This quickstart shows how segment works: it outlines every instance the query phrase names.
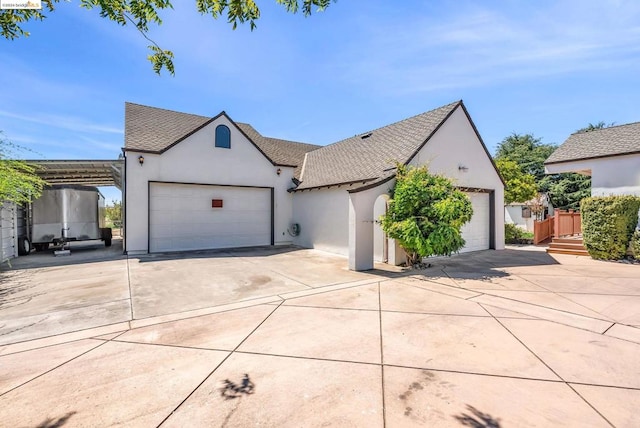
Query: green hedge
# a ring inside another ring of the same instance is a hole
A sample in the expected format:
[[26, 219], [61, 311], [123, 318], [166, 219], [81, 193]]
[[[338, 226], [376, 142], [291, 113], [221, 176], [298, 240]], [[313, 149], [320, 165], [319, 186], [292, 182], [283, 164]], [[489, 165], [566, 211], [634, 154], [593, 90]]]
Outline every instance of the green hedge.
[[581, 201], [582, 229], [584, 244], [591, 256], [595, 259], [616, 260], [624, 257], [633, 233], [638, 221], [638, 212], [640, 208], [640, 197], [630, 196], [611, 196], [607, 197], [594, 197], [586, 198]]
[[640, 230], [636, 230], [633, 235], [631, 241], [631, 248], [635, 259], [640, 260]]
[[532, 242], [533, 238], [533, 233], [525, 230], [513, 224], [505, 223], [505, 243], [510, 244], [517, 244], [528, 243]]

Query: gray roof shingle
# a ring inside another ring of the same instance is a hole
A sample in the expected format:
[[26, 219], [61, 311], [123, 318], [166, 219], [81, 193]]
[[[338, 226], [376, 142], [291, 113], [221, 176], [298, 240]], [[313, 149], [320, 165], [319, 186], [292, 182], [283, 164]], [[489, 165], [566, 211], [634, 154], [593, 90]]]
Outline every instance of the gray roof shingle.
[[[161, 153], [168, 149], [216, 118], [225, 113], [223, 112], [212, 118], [126, 102], [125, 107], [125, 150], [133, 151]], [[290, 166], [296, 167], [294, 175], [298, 179], [306, 153], [321, 146], [272, 138], [263, 136], [249, 124], [234, 122], [238, 127], [261, 152], [275, 165]]]
[[303, 174], [297, 190], [307, 189], [339, 184], [362, 182], [372, 183], [395, 175], [395, 162], [406, 164], [427, 141], [430, 137], [458, 106], [462, 105], [462, 101], [458, 101], [384, 127], [349, 138], [307, 153]]
[[615, 126], [587, 132], [578, 132], [573, 134], [557, 149], [552, 154], [544, 163], [549, 164], [604, 157], [616, 156], [625, 154], [636, 153], [640, 153], [640, 122]]
[[264, 137], [259, 133], [249, 124], [236, 122], [236, 125], [270, 158], [275, 163], [279, 165], [295, 166], [294, 177], [299, 178], [304, 159], [306, 153], [320, 148], [321, 146], [305, 143], [296, 142], [268, 137]]

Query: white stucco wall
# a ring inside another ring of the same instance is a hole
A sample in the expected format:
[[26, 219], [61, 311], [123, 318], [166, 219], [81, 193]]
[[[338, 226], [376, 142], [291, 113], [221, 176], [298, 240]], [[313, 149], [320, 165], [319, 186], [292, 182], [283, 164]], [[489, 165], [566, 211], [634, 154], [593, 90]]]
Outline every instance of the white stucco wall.
[[591, 171], [592, 187], [592, 196], [627, 195], [633, 195], [640, 196], [640, 154], [633, 154], [603, 158], [561, 163], [557, 164], [545, 165], [546, 172], [550, 174], [555, 173], [559, 173], [581, 171]]
[[374, 188], [354, 193], [349, 193], [349, 261], [349, 269], [359, 271], [372, 269], [374, 257], [374, 205], [376, 200], [380, 195], [387, 194], [391, 188], [395, 185], [395, 179]]
[[346, 256], [348, 255], [349, 197], [345, 186], [338, 188], [312, 190], [295, 193], [293, 203], [293, 222], [300, 224], [300, 235], [294, 239], [294, 243], [304, 247], [317, 249]]
[[533, 224], [534, 218], [533, 214], [530, 218], [522, 218], [522, 205], [518, 205], [516, 206], [505, 206], [505, 223], [513, 224], [523, 229], [528, 231], [533, 232]]
[[[126, 250], [131, 254], [148, 252], [148, 181], [156, 181], [206, 184], [254, 186], [274, 188], [274, 244], [285, 244], [293, 241], [287, 231], [292, 219], [292, 195], [286, 190], [292, 186], [293, 168], [274, 166], [224, 115], [160, 155], [130, 151], [126, 152]], [[220, 123], [228, 126], [231, 132], [231, 149], [215, 148], [215, 129]], [[144, 156], [144, 163], [142, 167], [137, 160], [140, 155]], [[279, 177], [276, 172], [279, 167], [281, 171]]]
[[[494, 209], [496, 218], [495, 235], [495, 243], [496, 249], [504, 249], [504, 186], [462, 108], [457, 108], [454, 112], [412, 160], [411, 165], [428, 165], [431, 173], [441, 174], [452, 179], [457, 186], [474, 188], [495, 189], [495, 202]], [[468, 167], [466, 171], [459, 169], [460, 166]]]
[[[306, 247], [315, 248], [348, 256], [349, 268], [353, 270], [365, 270], [373, 268], [374, 252], [374, 207], [376, 199], [381, 195], [387, 194], [396, 181], [392, 180], [374, 188], [349, 194], [347, 187], [299, 192], [294, 193], [294, 221], [301, 224], [301, 235], [295, 239], [294, 243]], [[410, 164], [414, 166], [428, 164], [431, 172], [445, 175], [453, 180], [457, 186], [473, 188], [491, 189], [495, 191], [495, 249], [504, 249], [504, 186], [463, 110], [459, 107], [414, 158]], [[402, 254], [395, 251], [395, 242], [389, 254], [390, 263], [402, 259]], [[458, 167], [462, 165], [466, 166], [468, 171], [461, 171]]]

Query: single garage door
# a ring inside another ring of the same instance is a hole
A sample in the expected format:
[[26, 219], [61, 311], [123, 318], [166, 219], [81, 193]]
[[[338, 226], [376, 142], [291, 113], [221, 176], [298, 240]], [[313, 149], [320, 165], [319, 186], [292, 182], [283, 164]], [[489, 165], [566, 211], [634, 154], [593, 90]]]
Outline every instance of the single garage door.
[[462, 231], [462, 235], [466, 242], [465, 247], [459, 252], [466, 252], [490, 249], [490, 206], [488, 193], [482, 193], [468, 192], [467, 194], [471, 200], [473, 208], [473, 216], [469, 223], [463, 226]]
[[150, 183], [149, 252], [177, 251], [270, 245], [272, 237], [272, 201], [270, 188], [255, 188], [224, 186], [157, 183]]

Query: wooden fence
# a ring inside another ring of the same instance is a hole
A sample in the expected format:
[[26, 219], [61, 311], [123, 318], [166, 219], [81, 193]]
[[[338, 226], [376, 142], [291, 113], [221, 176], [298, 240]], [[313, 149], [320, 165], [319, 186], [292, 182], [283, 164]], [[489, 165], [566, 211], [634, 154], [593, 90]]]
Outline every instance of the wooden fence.
[[558, 238], [562, 236], [569, 236], [579, 234], [581, 233], [581, 216], [579, 212], [575, 212], [572, 210], [566, 211], [556, 210], [554, 215], [542, 221], [534, 221], [534, 244], [537, 244], [551, 237]]
[[550, 237], [554, 235], [554, 217], [552, 216], [542, 221], [534, 221], [534, 238], [533, 242], [535, 246], [536, 245], [544, 241]]
[[554, 237], [568, 236], [582, 233], [581, 232], [581, 216], [579, 212], [574, 212], [573, 210], [565, 211], [558, 211], [554, 215], [555, 224], [554, 225]]

